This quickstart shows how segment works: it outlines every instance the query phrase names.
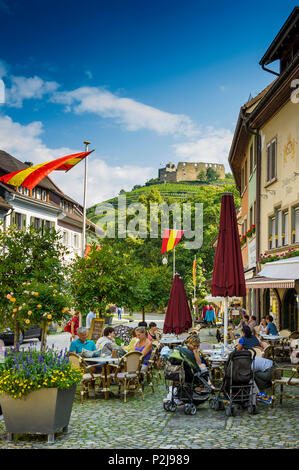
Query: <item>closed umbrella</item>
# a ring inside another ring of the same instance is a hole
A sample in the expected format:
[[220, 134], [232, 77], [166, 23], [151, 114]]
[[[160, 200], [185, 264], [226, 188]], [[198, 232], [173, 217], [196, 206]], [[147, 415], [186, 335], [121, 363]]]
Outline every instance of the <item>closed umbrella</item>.
[[233, 197], [232, 193], [223, 193], [221, 203], [220, 225], [219, 229], [217, 246], [215, 255], [212, 282], [212, 296], [216, 297], [219, 296], [224, 297], [224, 345], [227, 346], [228, 324], [228, 297], [241, 297], [246, 295], [246, 289], [242, 259], [240, 242], [235, 209]]
[[192, 327], [192, 319], [183, 282], [180, 278], [178, 274], [176, 274], [173, 280], [172, 287], [169, 300], [164, 322], [163, 333], [174, 333], [177, 335], [187, 330]]

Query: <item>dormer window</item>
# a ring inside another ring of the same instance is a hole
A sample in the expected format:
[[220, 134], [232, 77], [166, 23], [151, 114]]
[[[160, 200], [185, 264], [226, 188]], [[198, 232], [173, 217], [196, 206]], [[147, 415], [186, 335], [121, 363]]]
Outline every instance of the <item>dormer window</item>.
[[42, 198], [41, 193], [41, 189], [39, 188], [37, 188], [36, 194], [36, 198], [40, 200], [41, 200], [41, 196]]
[[42, 192], [42, 199], [43, 201], [47, 201], [47, 192], [48, 191], [44, 190]]

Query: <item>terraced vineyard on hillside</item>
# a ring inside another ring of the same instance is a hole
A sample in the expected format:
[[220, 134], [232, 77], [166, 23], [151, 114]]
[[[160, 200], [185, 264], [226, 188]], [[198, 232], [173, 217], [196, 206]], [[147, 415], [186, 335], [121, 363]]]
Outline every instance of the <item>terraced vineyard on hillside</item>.
[[[138, 202], [141, 195], [146, 195], [153, 189], [157, 189], [165, 202], [169, 199], [172, 201], [182, 202], [191, 198], [195, 198], [200, 195], [205, 188], [216, 187], [220, 187], [227, 184], [232, 184], [234, 180], [228, 179], [224, 180], [220, 180], [215, 183], [210, 183], [195, 181], [175, 183], [164, 183], [145, 186], [135, 190], [125, 193], [127, 205]], [[110, 203], [117, 209], [118, 197], [116, 197], [95, 205], [87, 209], [87, 217], [94, 222], [97, 222], [98, 218], [96, 214], [96, 207], [101, 204]]]

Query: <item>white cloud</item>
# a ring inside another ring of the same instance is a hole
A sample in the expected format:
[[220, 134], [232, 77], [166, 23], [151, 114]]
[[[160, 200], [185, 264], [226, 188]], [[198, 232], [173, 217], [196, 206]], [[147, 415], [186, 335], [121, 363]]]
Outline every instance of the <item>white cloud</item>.
[[122, 98], [102, 88], [96, 87], [82, 87], [72, 91], [58, 92], [54, 93], [51, 99], [52, 102], [58, 103], [66, 105], [66, 111], [73, 111], [78, 114], [87, 113], [93, 113], [102, 117], [115, 119], [119, 123], [126, 129], [130, 131], [136, 131], [142, 129], [148, 129], [162, 135], [170, 134], [175, 135], [184, 135], [191, 138], [199, 133], [192, 121], [188, 116], [181, 114], [172, 114], [144, 104], [129, 98]]
[[225, 165], [228, 170], [228, 156], [231, 145], [233, 134], [230, 129], [216, 129], [212, 127], [208, 127], [196, 141], [180, 143], [174, 145], [175, 152], [178, 158], [184, 161], [197, 162], [218, 163], [226, 164]]
[[[25, 125], [15, 122], [9, 116], [0, 116], [0, 149], [6, 151], [17, 158], [22, 161], [30, 161], [35, 164], [44, 161], [48, 161], [66, 155], [82, 151], [82, 149], [71, 149], [67, 147], [54, 148], [52, 149], [43, 144], [41, 136], [43, 129], [42, 123], [38, 121]], [[117, 195], [121, 189], [129, 190], [136, 184], [142, 184], [149, 178], [156, 176], [157, 170], [150, 167], [142, 167], [126, 165], [113, 167], [108, 165], [103, 159], [99, 159], [95, 153], [92, 153], [89, 158], [88, 173], [88, 183], [87, 206], [101, 202]], [[82, 204], [83, 198], [83, 164], [79, 164], [67, 173], [61, 172], [53, 172], [50, 176], [63, 192]]]
[[10, 79], [11, 83], [11, 87], [6, 89], [6, 101], [9, 106], [20, 108], [22, 107], [24, 99], [40, 99], [47, 95], [51, 94], [55, 92], [59, 86], [58, 82], [51, 81], [43, 81], [40, 77], [36, 76], [28, 78], [21, 76], [11, 76]]

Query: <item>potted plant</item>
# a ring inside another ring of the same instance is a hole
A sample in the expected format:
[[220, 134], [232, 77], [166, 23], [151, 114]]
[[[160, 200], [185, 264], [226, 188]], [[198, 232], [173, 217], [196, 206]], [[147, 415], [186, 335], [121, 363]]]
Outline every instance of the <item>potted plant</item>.
[[82, 375], [81, 371], [72, 367], [66, 351], [54, 351], [54, 349], [47, 349], [41, 352], [30, 348], [23, 352], [17, 347], [5, 351], [4, 363], [0, 364], [0, 403], [9, 440], [13, 439], [13, 433], [27, 433], [48, 434], [48, 442], [54, 442], [54, 433], [61, 429], [67, 430], [70, 417], [77, 384], [81, 381]]
[[240, 238], [240, 243], [242, 247], [246, 242], [247, 239], [246, 234], [244, 235]]
[[116, 307], [113, 305], [111, 305], [107, 307], [104, 315], [103, 315], [105, 319], [105, 324], [109, 324], [108, 325], [112, 324], [112, 320], [114, 315], [116, 311]]

